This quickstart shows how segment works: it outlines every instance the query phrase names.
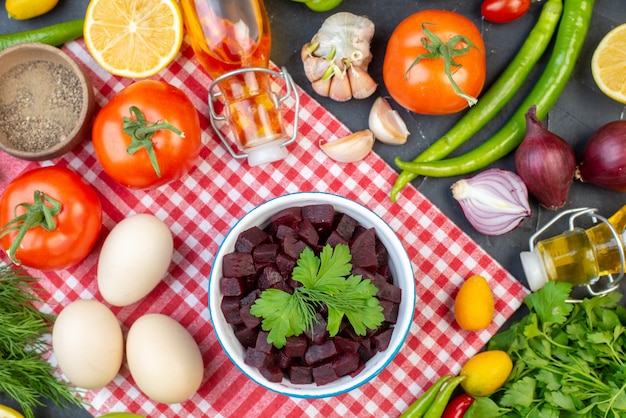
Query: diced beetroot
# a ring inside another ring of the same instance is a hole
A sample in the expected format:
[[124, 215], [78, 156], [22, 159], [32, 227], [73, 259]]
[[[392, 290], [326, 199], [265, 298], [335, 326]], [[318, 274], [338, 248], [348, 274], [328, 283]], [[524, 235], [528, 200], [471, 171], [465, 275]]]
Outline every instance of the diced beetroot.
[[387, 349], [389, 345], [393, 331], [393, 328], [389, 328], [372, 337], [372, 341], [377, 351], [381, 352]]
[[279, 272], [285, 277], [290, 277], [294, 267], [296, 266], [296, 259], [292, 258], [284, 253], [282, 252], [277, 255], [276, 260], [276, 266]]
[[284, 350], [280, 350], [275, 353], [275, 362], [276, 366], [282, 369], [285, 369], [291, 366], [293, 362], [293, 359], [285, 354]]
[[248, 348], [245, 354], [244, 361], [247, 365], [261, 369], [261, 368], [265, 368], [269, 367], [272, 363], [272, 355], [259, 351], [254, 348]]
[[264, 377], [269, 381], [275, 383], [280, 383], [283, 379], [284, 376], [282, 371], [279, 367], [273, 366], [270, 367], [258, 369], [263, 377]]
[[380, 266], [378, 270], [378, 274], [379, 274], [383, 277], [389, 282], [393, 282], [393, 278], [391, 272], [391, 271], [388, 265], [382, 265], [384, 266]]
[[308, 219], [304, 218], [298, 225], [297, 229], [298, 235], [305, 243], [312, 247], [318, 246], [319, 241], [319, 235], [317, 231], [313, 225]]
[[258, 286], [260, 290], [265, 290], [273, 287], [280, 282], [284, 281], [283, 277], [277, 269], [272, 265], [267, 265], [263, 270], [260, 275], [258, 279]]
[[335, 216], [335, 211], [333, 206], [329, 204], [319, 204], [315, 205], [307, 205], [302, 208], [302, 216], [310, 221], [314, 225], [316, 229], [321, 230], [327, 231], [331, 229]]
[[223, 257], [222, 272], [222, 276], [233, 277], [242, 277], [252, 275], [254, 275], [256, 272], [252, 256], [250, 253], [238, 252], [234, 252], [227, 254]]
[[304, 241], [300, 240], [293, 236], [287, 236], [283, 239], [282, 243], [285, 254], [297, 260], [302, 252], [307, 246], [307, 245]]
[[337, 215], [337, 219], [335, 228], [334, 228], [336, 232], [346, 240], [350, 241], [354, 233], [355, 229], [358, 224], [356, 220], [347, 214], [342, 213]]
[[361, 359], [359, 366], [352, 372], [350, 374], [351, 377], [356, 377], [365, 367], [365, 362], [362, 360]]
[[235, 246], [235, 251], [240, 252], [251, 253], [256, 246], [266, 241], [270, 237], [267, 233], [258, 227], [254, 226], [243, 232], [239, 235], [236, 241]]
[[380, 283], [375, 283], [379, 290], [376, 296], [380, 299], [388, 300], [395, 303], [400, 303], [402, 295], [402, 289], [392, 284], [385, 281], [386, 282]]
[[306, 329], [305, 334], [313, 344], [321, 344], [328, 338], [327, 323], [326, 319], [318, 312], [316, 315], [316, 320], [313, 325], [313, 330]]
[[352, 255], [352, 265], [372, 270], [376, 270], [378, 266], [377, 256], [375, 247], [376, 233], [374, 228], [369, 228], [361, 233], [352, 240], [350, 244], [350, 251]]
[[278, 253], [279, 245], [275, 243], [265, 243], [261, 244], [254, 248], [252, 253], [254, 262], [257, 263], [275, 263], [276, 259]]
[[302, 217], [301, 211], [301, 207], [291, 207], [283, 210], [271, 217], [270, 221], [276, 224], [281, 225], [285, 225], [290, 227], [295, 228], [297, 224], [301, 221]]
[[251, 305], [243, 305], [240, 309], [240, 316], [244, 325], [250, 329], [255, 328], [262, 323], [262, 318], [257, 317], [250, 313]]
[[339, 336], [333, 337], [337, 349], [341, 352], [356, 353], [360, 345], [360, 342], [356, 340]]
[[333, 340], [328, 340], [322, 344], [313, 344], [309, 345], [304, 357], [307, 364], [311, 365], [330, 358], [338, 354], [338, 351]]
[[361, 358], [365, 361], [367, 361], [373, 357], [376, 353], [376, 349], [369, 338], [364, 338], [361, 342], [361, 344], [358, 350], [359, 353]]
[[395, 324], [397, 321], [399, 310], [399, 304], [386, 300], [382, 299], [378, 301], [383, 309], [384, 320], [390, 323]]
[[339, 356], [335, 359], [332, 364], [334, 369], [337, 376], [343, 376], [348, 374], [352, 372], [358, 368], [360, 363], [360, 358], [359, 354], [355, 352], [347, 353]]
[[337, 380], [339, 377], [335, 372], [332, 363], [325, 363], [312, 368], [313, 378], [317, 386], [319, 386], [327, 384]]
[[245, 290], [244, 282], [241, 277], [231, 277], [223, 276], [220, 281], [220, 288], [224, 296], [240, 296], [244, 294]]
[[294, 366], [290, 367], [289, 376], [290, 381], [294, 384], [309, 384], [313, 382], [313, 377], [311, 368], [307, 366]]
[[261, 292], [259, 289], [255, 289], [241, 299], [241, 306], [248, 306], [254, 304], [256, 300], [260, 297]]
[[257, 339], [255, 344], [255, 348], [256, 350], [267, 354], [271, 354], [272, 353], [274, 348], [273, 344], [269, 343], [268, 340], [268, 332], [264, 331], [260, 331], [258, 334]]
[[230, 324], [240, 324], [243, 322], [240, 313], [240, 298], [231, 296], [229, 297], [223, 297], [221, 304], [221, 310], [224, 315], [226, 321]]
[[379, 268], [383, 266], [387, 266], [388, 262], [388, 258], [389, 256], [386, 248], [382, 242], [377, 238], [375, 247], [376, 249], [377, 259]]
[[334, 248], [337, 244], [349, 245], [349, 241], [343, 237], [336, 231], [332, 231], [328, 237], [325, 243], [327, 245], [329, 245]]
[[256, 342], [258, 331], [248, 328], [244, 326], [236, 326], [234, 332], [236, 337], [243, 346], [247, 348], [252, 347], [256, 344]]
[[287, 342], [283, 350], [286, 355], [290, 357], [304, 357], [307, 349], [307, 341], [303, 334], [298, 336], [287, 337]]
[[286, 236], [292, 236], [296, 237], [297, 235], [297, 231], [293, 228], [286, 225], [279, 225], [277, 226], [276, 237], [280, 243]]

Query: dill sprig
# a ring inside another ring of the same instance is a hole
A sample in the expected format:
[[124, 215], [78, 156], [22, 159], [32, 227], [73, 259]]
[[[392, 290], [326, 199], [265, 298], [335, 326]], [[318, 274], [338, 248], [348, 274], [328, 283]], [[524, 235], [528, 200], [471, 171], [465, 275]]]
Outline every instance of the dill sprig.
[[51, 325], [56, 317], [52, 314], [47, 314], [38, 310], [35, 305], [42, 302], [35, 286], [36, 279], [11, 266], [0, 264], [0, 390], [18, 402], [27, 418], [34, 418], [33, 408], [45, 405], [42, 399], [47, 398], [60, 407], [69, 404], [83, 406], [83, 401], [75, 395], [75, 389], [54, 376], [54, 368], [43, 356], [51, 348], [44, 335], [51, 333]]

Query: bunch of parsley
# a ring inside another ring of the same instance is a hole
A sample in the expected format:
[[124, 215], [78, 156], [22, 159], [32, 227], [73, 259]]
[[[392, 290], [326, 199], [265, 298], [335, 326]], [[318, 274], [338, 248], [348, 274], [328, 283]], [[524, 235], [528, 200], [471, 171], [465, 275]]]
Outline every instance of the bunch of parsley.
[[363, 280], [360, 275], [352, 275], [351, 255], [348, 246], [339, 244], [334, 247], [327, 245], [323, 248], [318, 258], [309, 247], [302, 252], [292, 273], [292, 278], [303, 285], [294, 289], [292, 294], [281, 290], [272, 288], [263, 291], [251, 308], [251, 314], [262, 318], [262, 329], [268, 332], [268, 342], [281, 349], [286, 343], [286, 338], [299, 335], [308, 330], [312, 330], [317, 319], [315, 314], [322, 308], [327, 308], [327, 330], [332, 337], [337, 334], [344, 316], [348, 319], [357, 335], [365, 335], [368, 329], [374, 329], [383, 323], [384, 317], [379, 301], [375, 296], [378, 290], [369, 279]]
[[489, 344], [489, 349], [501, 349], [508, 352], [515, 365], [505, 385], [489, 398], [478, 398], [465, 418], [516, 417], [537, 417], [547, 418], [570, 417], [626, 417], [626, 308], [617, 304], [623, 295], [613, 292], [605, 296], [596, 296], [579, 303], [567, 303], [572, 287], [565, 283], [549, 282], [541, 289], [525, 298], [524, 302], [530, 312], [507, 330], [495, 335]]

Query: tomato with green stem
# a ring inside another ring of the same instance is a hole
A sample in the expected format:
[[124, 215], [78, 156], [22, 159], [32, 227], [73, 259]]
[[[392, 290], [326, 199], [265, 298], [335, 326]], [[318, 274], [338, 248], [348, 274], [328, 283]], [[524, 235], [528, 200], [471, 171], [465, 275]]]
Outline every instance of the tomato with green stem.
[[13, 263], [41, 270], [54, 270], [66, 268], [76, 264], [88, 256], [95, 244], [99, 235], [102, 223], [102, 211], [100, 199], [93, 187], [87, 183], [75, 172], [65, 167], [50, 166], [31, 170], [20, 175], [10, 182], [0, 198], [0, 244]]
[[484, 85], [486, 77], [486, 59], [484, 42], [478, 29], [471, 20], [455, 12], [440, 10], [423, 10], [410, 15], [395, 28], [388, 42], [383, 64], [383, 79], [388, 92], [394, 100], [407, 109], [420, 114], [438, 115], [456, 113], [474, 104]]
[[201, 149], [201, 131], [198, 112], [186, 94], [181, 90], [164, 81], [150, 80], [141, 80], [128, 86], [115, 95], [97, 114], [92, 129], [92, 140], [96, 156], [106, 173], [115, 181], [129, 188], [140, 189], [154, 188], [179, 179], [190, 171], [195, 163]]

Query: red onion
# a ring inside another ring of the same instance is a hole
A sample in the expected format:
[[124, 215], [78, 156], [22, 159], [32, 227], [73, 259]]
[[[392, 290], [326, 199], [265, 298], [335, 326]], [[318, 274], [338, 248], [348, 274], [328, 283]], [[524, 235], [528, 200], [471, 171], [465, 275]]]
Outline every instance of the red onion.
[[626, 120], [618, 120], [607, 124], [598, 129], [590, 138], [583, 152], [582, 158], [578, 166], [576, 174], [576, 178], [582, 181], [612, 190], [622, 192], [626, 191]]
[[451, 187], [453, 196], [458, 202], [467, 219], [477, 231], [487, 235], [500, 235], [517, 228], [523, 220], [531, 215], [531, 211], [528, 200], [528, 189], [520, 177], [512, 171], [494, 168], [482, 172], [470, 178], [458, 180]]
[[551, 210], [555, 210], [565, 205], [570, 187], [573, 181], [576, 168], [576, 158], [573, 150], [565, 140], [546, 129], [536, 116], [536, 106], [532, 105], [526, 115], [526, 136], [516, 151], [514, 158], [516, 172], [522, 179], [530, 192], [539, 202], [541, 206]]

